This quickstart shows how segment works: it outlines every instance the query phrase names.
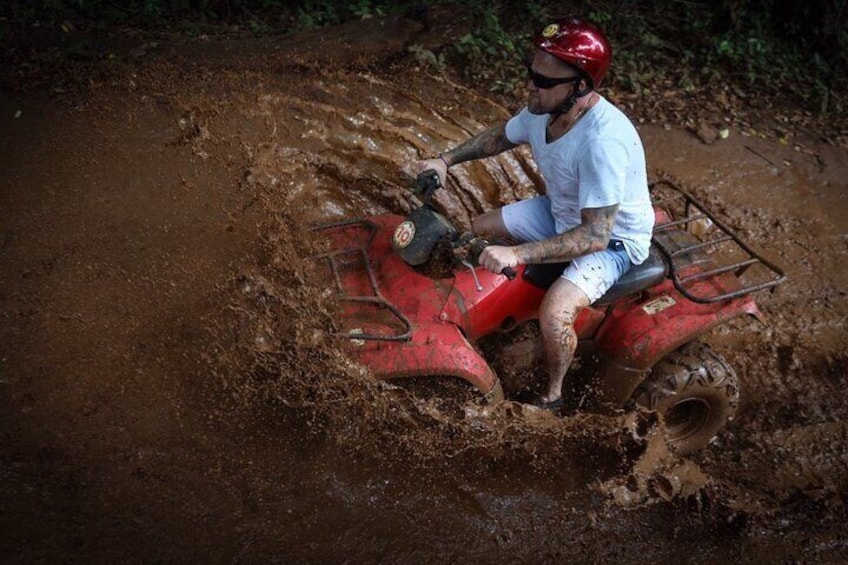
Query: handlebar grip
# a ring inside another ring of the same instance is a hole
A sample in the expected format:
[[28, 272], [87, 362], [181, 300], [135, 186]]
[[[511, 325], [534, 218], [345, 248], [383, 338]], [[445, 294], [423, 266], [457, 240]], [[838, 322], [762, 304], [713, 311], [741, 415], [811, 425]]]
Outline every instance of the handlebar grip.
[[517, 276], [517, 272], [511, 267], [505, 267], [501, 272], [501, 274], [505, 276], [510, 280], [514, 280]]
[[418, 174], [415, 184], [415, 192], [418, 194], [423, 196], [425, 200], [429, 200], [433, 193], [438, 189], [442, 187], [441, 180], [436, 169], [428, 169]]

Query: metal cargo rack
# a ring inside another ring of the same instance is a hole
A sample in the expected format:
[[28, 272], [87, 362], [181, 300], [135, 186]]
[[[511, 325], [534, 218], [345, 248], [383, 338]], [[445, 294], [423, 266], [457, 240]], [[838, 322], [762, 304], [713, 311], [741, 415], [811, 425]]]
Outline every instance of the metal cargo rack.
[[[367, 251], [378, 230], [378, 226], [367, 219], [354, 219], [314, 226], [310, 230], [328, 235], [334, 231], [343, 231], [353, 228], [367, 230], [365, 237], [350, 245], [311, 256], [312, 260], [325, 261], [331, 272], [338, 299], [347, 302], [372, 305], [379, 311], [386, 311], [403, 326], [399, 332], [390, 334], [367, 333], [355, 329], [341, 334], [352, 340], [403, 341], [411, 339], [412, 325], [406, 317], [381, 294]], [[367, 275], [371, 294], [350, 295], [343, 284], [341, 273], [346, 265], [360, 264]]]
[[[676, 289], [689, 300], [700, 303], [713, 303], [741, 297], [756, 291], [772, 289], [787, 278], [782, 270], [756, 252], [694, 197], [676, 184], [664, 178], [649, 185], [653, 196], [657, 187], [668, 187], [677, 194], [671, 199], [654, 199], [654, 205], [669, 210], [667, 206], [683, 207], [683, 216], [654, 226], [653, 242], [666, 258], [669, 265], [669, 275]], [[708, 222], [712, 224], [706, 237], [697, 235], [695, 228]], [[742, 277], [755, 270], [757, 274], [750, 283]]]

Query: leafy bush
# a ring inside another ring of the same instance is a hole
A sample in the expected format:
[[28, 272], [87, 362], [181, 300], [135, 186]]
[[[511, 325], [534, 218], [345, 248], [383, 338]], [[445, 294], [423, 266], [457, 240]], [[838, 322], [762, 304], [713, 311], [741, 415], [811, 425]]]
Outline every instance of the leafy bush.
[[[489, 85], [492, 91], [510, 93], [524, 82], [524, 51], [531, 35], [552, 17], [581, 12], [605, 29], [616, 48], [609, 84], [640, 94], [670, 81], [688, 91], [703, 91], [722, 83], [762, 89], [777, 94], [788, 92], [819, 112], [844, 112], [848, 87], [848, 0], [802, 3], [785, 0], [733, 0], [711, 1], [640, 0], [624, 3], [607, 0], [568, 2], [546, 0], [488, 1], [476, 0], [453, 0], [450, 7], [468, 14], [474, 25], [455, 45], [435, 53], [414, 53], [442, 66], [447, 58], [456, 62], [469, 81]], [[237, 24], [257, 34], [307, 30], [363, 17], [426, 11], [428, 2], [412, 0], [393, 2], [386, 0], [129, 0], [123, 3], [112, 0], [11, 0], [0, 4], [0, 41], [10, 43], [34, 26], [58, 28], [73, 24], [104, 28], [118, 24], [179, 30], [199, 22]]]
[[[846, 0], [809, 4], [770, 0], [726, 0], [722, 2], [676, 2], [669, 0], [629, 2], [624, 10], [619, 2], [595, 2], [572, 6], [572, 12], [584, 14], [608, 33], [614, 46], [614, 62], [609, 83], [621, 89], [642, 94], [670, 81], [688, 91], [706, 90], [719, 84], [737, 85], [742, 89], [753, 87], [776, 94], [788, 92], [815, 111], [844, 113], [846, 101], [833, 95], [845, 91], [848, 84], [848, 12]], [[507, 60], [521, 50], [532, 33], [543, 25], [549, 14], [562, 16], [562, 3], [518, 2], [519, 28], [508, 31], [503, 21], [510, 16], [501, 4], [472, 4], [479, 13], [476, 28], [455, 47], [470, 79], [492, 81], [494, 90], [507, 91], [523, 80], [523, 70]]]
[[464, 35], [454, 47], [456, 53], [462, 61], [466, 78], [491, 85], [491, 91], [510, 92], [515, 89], [516, 84], [524, 75], [521, 52], [529, 37], [528, 32], [508, 32], [503, 28], [496, 4], [483, 5], [475, 2], [470, 4], [473, 21], [479, 22], [472, 31]]

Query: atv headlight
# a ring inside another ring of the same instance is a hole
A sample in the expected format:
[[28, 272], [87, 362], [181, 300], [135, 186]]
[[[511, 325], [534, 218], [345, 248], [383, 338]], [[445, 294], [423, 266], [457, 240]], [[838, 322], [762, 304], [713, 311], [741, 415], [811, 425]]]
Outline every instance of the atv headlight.
[[446, 235], [456, 231], [448, 220], [429, 207], [424, 206], [416, 209], [400, 224], [395, 229], [392, 240], [392, 247], [405, 262], [411, 265], [420, 265], [426, 262], [436, 244]]

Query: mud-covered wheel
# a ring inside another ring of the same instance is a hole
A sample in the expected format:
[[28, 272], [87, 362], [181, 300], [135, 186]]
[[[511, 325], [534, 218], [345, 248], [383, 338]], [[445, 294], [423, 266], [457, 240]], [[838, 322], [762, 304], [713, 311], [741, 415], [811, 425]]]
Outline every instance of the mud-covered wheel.
[[643, 382], [632, 397], [636, 404], [657, 414], [664, 428], [669, 445], [677, 452], [684, 455], [698, 450], [707, 445], [735, 414], [739, 399], [738, 381], [734, 371], [724, 359], [703, 343], [690, 343], [658, 363], [647, 380]]

